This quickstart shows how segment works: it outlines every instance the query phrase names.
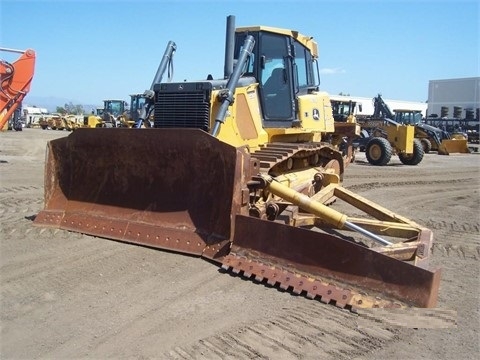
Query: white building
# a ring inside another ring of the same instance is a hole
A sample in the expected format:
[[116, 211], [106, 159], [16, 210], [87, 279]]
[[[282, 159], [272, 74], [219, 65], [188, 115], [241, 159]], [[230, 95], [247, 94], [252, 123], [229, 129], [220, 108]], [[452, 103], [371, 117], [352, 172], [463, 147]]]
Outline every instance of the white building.
[[460, 78], [454, 79], [432, 80], [429, 81], [428, 98], [428, 116], [435, 114], [439, 117], [443, 117], [452, 118], [457, 117], [462, 119], [467, 118], [467, 110], [476, 117], [480, 106], [480, 77], [473, 77], [469, 78]]
[[39, 121], [44, 115], [48, 114], [48, 110], [46, 108], [42, 108], [31, 106], [23, 106], [22, 109], [22, 113], [21, 117], [22, 117], [24, 121], [26, 126], [28, 126], [37, 125]]
[[[373, 115], [374, 109], [373, 97], [360, 97], [352, 96], [334, 95], [330, 95], [330, 100], [347, 101], [351, 101], [356, 103], [355, 111], [354, 114], [358, 116], [358, 115], [369, 116]], [[408, 110], [417, 110], [422, 112], [422, 116], [425, 117], [427, 110], [427, 103], [387, 99], [382, 98], [392, 111], [399, 109]]]

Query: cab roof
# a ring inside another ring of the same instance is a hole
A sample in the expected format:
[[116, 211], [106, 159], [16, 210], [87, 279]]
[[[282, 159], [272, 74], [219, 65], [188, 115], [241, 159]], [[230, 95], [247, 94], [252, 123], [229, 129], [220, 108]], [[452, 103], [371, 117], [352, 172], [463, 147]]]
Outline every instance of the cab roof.
[[311, 36], [307, 36], [299, 33], [298, 31], [280, 28], [264, 26], [248, 26], [246, 27], [240, 27], [236, 28], [235, 32], [239, 33], [244, 32], [268, 32], [283, 35], [289, 36], [293, 38], [309, 49], [313, 57], [318, 57], [318, 46], [316, 41]]

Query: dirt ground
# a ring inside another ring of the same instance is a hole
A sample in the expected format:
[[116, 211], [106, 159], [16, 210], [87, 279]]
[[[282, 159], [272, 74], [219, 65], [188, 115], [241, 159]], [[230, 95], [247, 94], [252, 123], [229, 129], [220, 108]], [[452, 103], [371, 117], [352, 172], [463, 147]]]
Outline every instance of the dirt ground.
[[63, 231], [34, 227], [31, 220], [43, 208], [43, 171], [46, 140], [68, 135], [66, 132], [25, 128], [23, 132], [0, 132], [0, 211], [1, 221], [0, 258], [1, 262], [0, 355], [2, 359], [103, 359], [107, 358], [170, 359], [476, 359], [480, 351], [480, 283], [479, 154], [457, 154], [445, 157], [430, 152], [418, 166], [403, 166], [396, 158], [386, 167], [369, 166], [363, 153], [358, 154], [356, 162], [347, 168], [344, 183], [345, 187], [435, 231], [432, 266], [443, 268], [437, 313], [432, 313], [438, 321], [432, 326], [428, 320], [414, 326], [403, 326], [388, 316], [370, 318], [224, 273], [211, 263], [195, 258]]

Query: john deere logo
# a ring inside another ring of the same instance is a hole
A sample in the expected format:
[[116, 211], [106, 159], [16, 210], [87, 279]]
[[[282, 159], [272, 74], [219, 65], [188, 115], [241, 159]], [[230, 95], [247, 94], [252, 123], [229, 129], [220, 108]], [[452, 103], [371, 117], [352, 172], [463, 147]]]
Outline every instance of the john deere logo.
[[314, 108], [312, 112], [313, 118], [315, 120], [319, 120], [320, 118], [320, 114], [318, 109]]

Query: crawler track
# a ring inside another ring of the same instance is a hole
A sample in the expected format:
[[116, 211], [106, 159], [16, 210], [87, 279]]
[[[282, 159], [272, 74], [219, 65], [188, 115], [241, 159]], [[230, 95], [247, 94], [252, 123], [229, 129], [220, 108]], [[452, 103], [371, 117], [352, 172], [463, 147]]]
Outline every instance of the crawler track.
[[327, 143], [269, 143], [256, 152], [252, 153], [252, 156], [260, 160], [260, 169], [264, 172], [274, 176], [277, 176], [285, 172], [303, 169], [310, 167], [333, 167], [332, 160], [336, 160], [340, 177], [343, 173], [343, 160], [340, 152], [335, 150]]

